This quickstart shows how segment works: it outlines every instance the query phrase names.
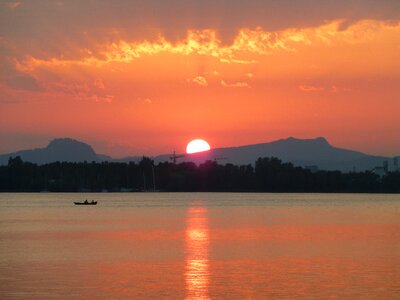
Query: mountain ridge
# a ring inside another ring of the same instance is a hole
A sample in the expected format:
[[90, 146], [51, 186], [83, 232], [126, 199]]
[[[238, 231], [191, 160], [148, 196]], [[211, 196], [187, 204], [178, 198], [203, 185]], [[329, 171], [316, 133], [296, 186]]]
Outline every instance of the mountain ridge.
[[[212, 160], [222, 160], [227, 163], [240, 164], [238, 165], [249, 164], [253, 164], [258, 157], [276, 157], [285, 162], [290, 162], [297, 166], [318, 168], [328, 170], [338, 170], [347, 172], [355, 170], [360, 171], [371, 170], [378, 166], [382, 166], [384, 161], [391, 160], [389, 157], [369, 155], [358, 151], [344, 149], [332, 146], [325, 138], [321, 137], [313, 139], [299, 139], [290, 137], [285, 139], [281, 139], [267, 143], [263, 143], [233, 147], [215, 148], [203, 154], [202, 153], [181, 159], [180, 161], [192, 161], [200, 163], [207, 159]], [[165, 160], [166, 156], [159, 156], [154, 158], [156, 162]]]
[[51, 140], [47, 146], [43, 148], [37, 148], [17, 151], [0, 155], [0, 165], [8, 163], [8, 158], [11, 157], [20, 156], [25, 161], [40, 164], [44, 164], [57, 161], [75, 162], [90, 161], [99, 161], [101, 156], [95, 152], [93, 148], [89, 144], [70, 138], [56, 138]]
[[[378, 166], [382, 166], [385, 162], [393, 159], [389, 157], [370, 155], [357, 151], [336, 147], [331, 145], [326, 138], [320, 137], [309, 139], [300, 139], [293, 137], [289, 137], [269, 142], [229, 147], [215, 148], [205, 152], [187, 155], [178, 159], [178, 162], [192, 162], [199, 164], [207, 160], [215, 160], [221, 163], [230, 163], [238, 165], [254, 164], [255, 160], [260, 157], [276, 157], [285, 162], [290, 162], [298, 166], [315, 168], [329, 170], [338, 170], [346, 172], [355, 170], [360, 171], [371, 170]], [[92, 147], [88, 144], [71, 138], [58, 138], [51, 141], [46, 147], [27, 150], [23, 150], [4, 154], [0, 154], [0, 165], [8, 163], [9, 157], [21, 156], [23, 160], [39, 164], [43, 164], [58, 161], [74, 162], [93, 161], [99, 162], [104, 161], [120, 162], [139, 161], [143, 156], [131, 156], [119, 158], [113, 158], [109, 156], [96, 153]], [[157, 163], [165, 161], [170, 161], [172, 154], [162, 154], [151, 158]]]

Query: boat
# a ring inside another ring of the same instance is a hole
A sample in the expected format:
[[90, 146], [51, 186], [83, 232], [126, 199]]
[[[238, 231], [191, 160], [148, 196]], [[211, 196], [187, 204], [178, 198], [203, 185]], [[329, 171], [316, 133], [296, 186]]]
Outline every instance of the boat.
[[75, 205], [97, 205], [97, 201], [91, 200], [93, 201], [89, 202], [86, 200], [83, 202], [74, 202]]

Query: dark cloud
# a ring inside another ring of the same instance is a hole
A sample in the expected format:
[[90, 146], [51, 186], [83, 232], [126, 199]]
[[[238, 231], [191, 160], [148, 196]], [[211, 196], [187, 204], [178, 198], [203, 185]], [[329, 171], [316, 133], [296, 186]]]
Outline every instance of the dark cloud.
[[37, 92], [44, 91], [44, 88], [38, 83], [36, 79], [31, 76], [32, 75], [22, 73], [15, 69], [14, 65], [8, 58], [3, 58], [0, 62], [0, 68], [2, 71], [0, 74], [0, 83], [6, 86], [16, 90], [20, 90], [33, 91]]
[[118, 0], [103, 1], [87, 0], [70, 0], [66, 1], [18, 1], [19, 6], [0, 4], [0, 34], [2, 38], [18, 40], [24, 47], [17, 49], [24, 53], [28, 45], [37, 57], [46, 56], [47, 52], [77, 57], [76, 49], [117, 38], [134, 39], [155, 38], [160, 32], [172, 39], [180, 38], [186, 35], [186, 30], [192, 28], [200, 29], [207, 28], [216, 28], [224, 41], [233, 37], [239, 28], [260, 26], [267, 30], [277, 30], [292, 27], [304, 27], [317, 25], [333, 19], [343, 19], [346, 26], [360, 19], [396, 20], [400, 19], [400, 0], [338, 0], [334, 1], [310, 0], [255, 0], [251, 1], [235, 0], [156, 0]]
[[12, 88], [19, 90], [38, 91], [36, 92], [43, 91], [44, 91], [43, 87], [39, 85], [37, 81], [32, 77], [28, 75], [24, 74], [17, 74], [16, 76], [10, 77], [5, 80], [4, 81], [5, 84]]

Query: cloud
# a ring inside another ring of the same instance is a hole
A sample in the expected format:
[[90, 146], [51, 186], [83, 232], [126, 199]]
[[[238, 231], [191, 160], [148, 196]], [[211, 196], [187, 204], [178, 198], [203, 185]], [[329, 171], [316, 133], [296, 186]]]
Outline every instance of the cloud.
[[298, 87], [301, 91], [306, 92], [317, 92], [324, 91], [325, 89], [324, 87], [309, 85], [299, 85]]
[[298, 88], [303, 92], [320, 92], [325, 91], [334, 93], [343, 92], [348, 92], [352, 90], [350, 88], [342, 87], [337, 87], [339, 86], [332, 84], [334, 85], [332, 85], [328, 87], [312, 85], [299, 85]]
[[68, 40], [83, 44], [87, 42], [85, 36], [104, 41], [116, 36], [122, 36], [128, 39], [142, 39], [153, 38], [162, 33], [169, 38], [177, 39], [189, 29], [196, 28], [213, 28], [217, 31], [224, 42], [229, 42], [241, 28], [254, 28], [259, 27], [269, 31], [316, 26], [335, 20], [342, 19], [347, 26], [364, 19], [379, 20], [400, 20], [400, 6], [398, 0], [338, 0], [334, 1], [304, 0], [295, 1], [291, 0], [250, 0], [244, 5], [242, 0], [206, 0], [198, 1], [176, 0], [163, 1], [157, 0], [121, 0], [117, 1], [109, 0], [64, 1], [61, 6], [57, 1], [21, 1], [7, 1], [5, 6], [18, 7], [23, 13], [10, 13], [10, 8], [0, 12], [0, 18], [6, 26], [0, 26], [0, 35], [9, 38], [28, 39], [27, 43], [32, 42], [45, 45], [43, 48], [51, 49], [48, 44], [53, 42], [55, 47], [60, 41], [61, 34]]
[[348, 92], [352, 90], [351, 88], [343, 87], [339, 87], [335, 85], [333, 85], [330, 87], [330, 91], [334, 93], [343, 92]]
[[4, 6], [10, 9], [14, 9], [21, 5], [21, 2], [6, 2], [5, 1]]
[[[54, 67], [99, 66], [115, 63], [130, 63], [138, 59], [163, 54], [167, 54], [185, 57], [195, 55], [207, 57], [221, 63], [232, 64], [259, 64], [265, 56], [283, 53], [296, 53], [302, 49], [315, 46], [332, 47], [345, 44], [354, 45], [373, 41], [377, 35], [385, 33], [394, 37], [400, 33], [400, 24], [390, 24], [374, 21], [362, 21], [349, 27], [345, 30], [339, 30], [341, 21], [336, 21], [314, 28], [294, 29], [272, 32], [265, 31], [260, 28], [252, 29], [241, 29], [230, 44], [225, 44], [219, 39], [216, 31], [211, 29], [203, 30], [189, 30], [183, 39], [172, 41], [161, 35], [155, 40], [130, 41], [123, 39], [113, 42], [99, 43], [91, 48], [77, 48], [76, 52], [81, 54], [76, 58], [68, 58], [64, 56], [43, 58], [27, 55], [19, 59], [14, 58], [17, 70], [24, 73], [28, 73], [39, 67], [49, 68]], [[118, 68], [115, 64], [113, 70]]]
[[221, 80], [221, 84], [223, 87], [240, 88], [250, 88], [250, 85], [248, 83], [244, 82], [227, 83], [223, 80]]
[[0, 60], [0, 68], [3, 72], [0, 72], [0, 83], [2, 83], [6, 86], [16, 90], [24, 90], [28, 91], [39, 92], [44, 90], [40, 83], [38, 81], [33, 75], [28, 73], [22, 72], [16, 69], [11, 60], [4, 59], [6, 60]]
[[204, 87], [208, 86], [208, 83], [205, 77], [201, 76], [197, 76], [194, 78], [189, 78], [188, 77], [187, 82], [192, 83], [194, 83], [200, 86]]
[[44, 91], [43, 87], [38, 83], [36, 79], [29, 75], [25, 74], [16, 74], [14, 75], [9, 77], [3, 80], [4, 83], [10, 87], [15, 89], [18, 90], [24, 90], [38, 92]]
[[142, 101], [150, 105], [151, 104], [153, 103], [152, 99], [145, 97], [147, 98], [138, 98], [139, 101]]
[[[118, 41], [99, 42], [87, 47], [72, 45], [81, 56], [76, 57], [64, 56], [29, 55], [5, 59], [11, 64], [5, 73], [12, 73], [14, 77], [0, 78], [3, 83], [15, 89], [23, 89], [47, 93], [55, 99], [61, 95], [77, 100], [103, 102], [110, 102], [116, 99], [130, 98], [133, 90], [140, 95], [152, 95], [149, 91], [150, 86], [158, 86], [160, 91], [168, 89], [178, 93], [183, 92], [182, 84], [189, 83], [189, 88], [213, 86], [214, 80], [220, 87], [233, 88], [260, 88], [264, 82], [270, 79], [278, 81], [292, 80], [302, 85], [296, 87], [303, 92], [329, 91], [332, 85], [321, 87], [306, 82], [329, 82], [325, 77], [335, 74], [331, 82], [349, 85], [342, 78], [362, 78], [384, 73], [390, 76], [397, 76], [398, 72], [398, 50], [392, 42], [397, 40], [400, 33], [400, 24], [387, 23], [376, 21], [361, 21], [343, 30], [339, 28], [340, 20], [317, 27], [276, 31], [266, 31], [260, 28], [248, 29], [241, 29], [230, 43], [223, 43], [215, 29], [189, 30], [186, 35], [177, 40], [168, 39], [162, 35], [153, 40], [129, 40], [122, 36]], [[0, 46], [12, 48], [13, 44], [5, 44], [0, 38]], [[233, 62], [250, 62], [255, 65], [235, 63]], [[257, 81], [252, 80], [254, 71], [257, 75]], [[299, 78], [308, 78], [305, 82], [298, 81]], [[338, 54], [332, 59], [332, 51]], [[8, 51], [6, 55], [13, 55], [12, 51]], [[349, 65], [349, 54], [352, 59]]]
[[220, 62], [225, 63], [232, 64], [230, 63], [245, 64], [255, 64], [259, 61], [255, 60], [243, 60], [231, 58], [220, 58]]
[[45, 85], [46, 91], [50, 95], [57, 96], [68, 96], [75, 100], [80, 101], [97, 102], [112, 103], [115, 97], [103, 89], [99, 89], [96, 85], [96, 81], [93, 83], [89, 83], [82, 81], [57, 81], [55, 82], [49, 82]]

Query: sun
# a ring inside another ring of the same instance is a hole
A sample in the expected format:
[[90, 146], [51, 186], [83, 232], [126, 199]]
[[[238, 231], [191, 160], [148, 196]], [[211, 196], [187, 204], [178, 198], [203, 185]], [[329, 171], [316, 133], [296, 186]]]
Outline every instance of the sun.
[[210, 146], [205, 140], [199, 139], [195, 139], [188, 143], [187, 147], [186, 148], [186, 153], [189, 154], [201, 152], [210, 150]]

